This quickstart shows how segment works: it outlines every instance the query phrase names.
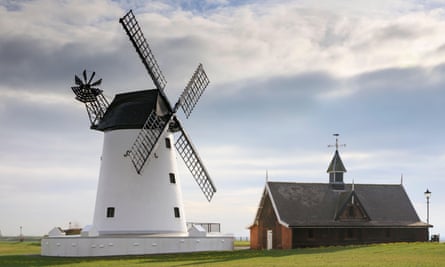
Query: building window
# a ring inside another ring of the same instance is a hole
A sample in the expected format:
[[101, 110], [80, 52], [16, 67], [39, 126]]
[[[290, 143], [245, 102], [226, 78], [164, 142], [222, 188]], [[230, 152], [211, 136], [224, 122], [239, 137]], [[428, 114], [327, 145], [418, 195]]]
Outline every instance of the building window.
[[314, 239], [314, 233], [313, 229], [308, 229], [308, 239]]
[[348, 228], [347, 231], [347, 238], [349, 239], [353, 239], [354, 237], [354, 230], [352, 228]]
[[174, 214], [175, 218], [180, 218], [180, 212], [178, 207], [174, 207]]
[[343, 182], [343, 177], [342, 173], [336, 173], [335, 176], [335, 182]]
[[171, 147], [171, 142], [170, 138], [165, 138], [165, 142], [166, 148], [170, 149]]
[[173, 173], [169, 173], [170, 183], [172, 184], [176, 184], [175, 174]]
[[109, 218], [113, 218], [115, 215], [115, 208], [113, 207], [108, 207], [107, 210], [106, 217]]

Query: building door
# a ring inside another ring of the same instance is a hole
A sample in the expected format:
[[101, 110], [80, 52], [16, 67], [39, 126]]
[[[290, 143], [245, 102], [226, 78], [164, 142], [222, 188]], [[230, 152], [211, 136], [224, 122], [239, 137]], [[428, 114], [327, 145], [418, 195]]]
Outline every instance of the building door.
[[273, 247], [273, 237], [272, 230], [267, 230], [267, 250], [271, 250]]

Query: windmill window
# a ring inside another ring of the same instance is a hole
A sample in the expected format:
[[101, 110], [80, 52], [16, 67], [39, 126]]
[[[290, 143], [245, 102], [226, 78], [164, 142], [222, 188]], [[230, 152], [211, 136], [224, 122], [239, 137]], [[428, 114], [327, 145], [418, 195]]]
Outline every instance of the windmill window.
[[180, 218], [180, 212], [178, 207], [174, 207], [174, 214], [175, 218]]
[[170, 149], [171, 147], [171, 142], [170, 138], [165, 138], [165, 142], [166, 148]]
[[173, 173], [169, 173], [170, 183], [172, 184], [176, 184], [175, 174]]
[[113, 218], [115, 215], [115, 208], [113, 207], [109, 207], [107, 208], [107, 212], [106, 214], [107, 218]]

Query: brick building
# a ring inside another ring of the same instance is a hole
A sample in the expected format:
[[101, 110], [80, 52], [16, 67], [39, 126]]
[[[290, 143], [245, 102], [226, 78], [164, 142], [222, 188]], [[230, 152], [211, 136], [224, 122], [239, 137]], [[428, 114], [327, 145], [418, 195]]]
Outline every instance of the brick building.
[[402, 184], [344, 184], [343, 179], [343, 174], [346, 170], [341, 160], [337, 147], [336, 151], [327, 171], [329, 175], [329, 183], [267, 182], [256, 215], [254, 222], [250, 227], [251, 249], [288, 249], [300, 247], [395, 242], [428, 241], [428, 229], [431, 225], [421, 222]]

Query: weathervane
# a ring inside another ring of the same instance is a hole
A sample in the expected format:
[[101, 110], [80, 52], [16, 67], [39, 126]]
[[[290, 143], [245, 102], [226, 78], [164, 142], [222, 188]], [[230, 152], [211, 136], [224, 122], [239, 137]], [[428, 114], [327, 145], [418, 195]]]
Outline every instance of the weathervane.
[[329, 145], [327, 146], [329, 147], [333, 147], [335, 146], [337, 151], [339, 147], [346, 147], [346, 144], [339, 144], [338, 138], [339, 134], [337, 133], [332, 135], [336, 137], [336, 141], [335, 145]]

